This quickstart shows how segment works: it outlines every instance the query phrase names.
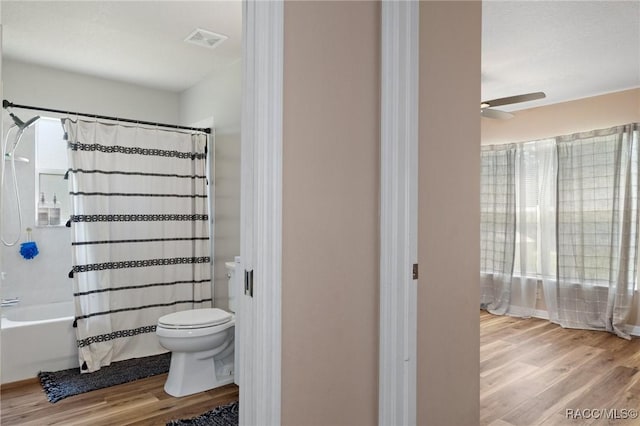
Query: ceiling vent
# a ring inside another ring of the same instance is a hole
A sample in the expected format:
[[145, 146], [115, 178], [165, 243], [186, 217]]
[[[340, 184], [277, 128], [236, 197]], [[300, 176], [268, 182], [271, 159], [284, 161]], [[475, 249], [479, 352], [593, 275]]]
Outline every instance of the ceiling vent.
[[229, 37], [202, 29], [197, 28], [183, 41], [207, 48], [212, 49], [216, 47]]

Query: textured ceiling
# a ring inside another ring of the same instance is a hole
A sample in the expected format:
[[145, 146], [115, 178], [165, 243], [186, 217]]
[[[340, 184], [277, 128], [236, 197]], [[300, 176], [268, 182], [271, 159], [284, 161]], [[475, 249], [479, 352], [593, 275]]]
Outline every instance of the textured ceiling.
[[[14, 1], [2, 0], [3, 54], [6, 58], [157, 88], [174, 91], [181, 91], [189, 88], [216, 69], [241, 59], [242, 6], [240, 1]], [[230, 37], [213, 50], [183, 42], [197, 27]]]
[[[7, 58], [174, 91], [186, 90], [215, 70], [241, 59], [241, 3], [237, 1], [18, 1], [2, 0], [3, 54]], [[511, 110], [571, 100], [640, 86], [640, 1], [490, 1], [483, 2], [482, 67], [482, 100], [536, 91], [545, 91], [548, 98], [500, 109]], [[196, 27], [230, 36], [216, 49], [210, 50], [182, 42]]]
[[562, 102], [636, 87], [640, 87], [640, 1], [484, 1], [483, 7], [482, 62], [482, 99], [487, 100], [530, 92], [543, 91], [547, 93], [547, 99], [524, 103], [498, 109], [512, 110]]

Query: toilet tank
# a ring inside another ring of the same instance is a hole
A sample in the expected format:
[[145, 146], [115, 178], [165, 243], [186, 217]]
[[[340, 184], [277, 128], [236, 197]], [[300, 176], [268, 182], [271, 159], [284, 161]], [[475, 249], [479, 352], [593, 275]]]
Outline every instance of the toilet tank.
[[227, 272], [228, 284], [228, 293], [229, 297], [228, 308], [230, 312], [236, 312], [236, 266], [239, 262], [239, 257], [236, 257], [234, 262], [225, 262], [225, 267]]

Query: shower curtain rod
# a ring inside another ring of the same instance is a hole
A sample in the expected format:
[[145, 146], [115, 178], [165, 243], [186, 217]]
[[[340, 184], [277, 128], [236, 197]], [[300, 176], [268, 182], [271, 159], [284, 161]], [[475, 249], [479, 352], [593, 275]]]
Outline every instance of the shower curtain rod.
[[207, 134], [211, 134], [211, 128], [199, 128], [168, 124], [146, 121], [130, 119], [115, 117], [93, 114], [60, 110], [47, 108], [22, 105], [15, 104], [5, 99], [3, 102], [3, 108], [16, 108], [63, 114], [80, 116], [98, 119], [108, 120], [131, 123], [169, 128], [202, 132]]

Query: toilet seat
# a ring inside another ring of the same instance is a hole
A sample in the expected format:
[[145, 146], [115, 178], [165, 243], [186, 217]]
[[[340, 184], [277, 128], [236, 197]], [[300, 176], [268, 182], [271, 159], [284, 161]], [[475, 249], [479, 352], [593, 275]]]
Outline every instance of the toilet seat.
[[233, 315], [223, 310], [215, 308], [204, 308], [200, 309], [194, 309], [177, 312], [165, 315], [159, 318], [158, 322], [158, 326], [165, 329], [186, 330], [206, 328], [213, 327], [227, 323], [233, 318]]

